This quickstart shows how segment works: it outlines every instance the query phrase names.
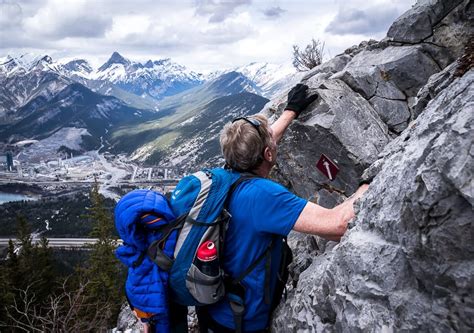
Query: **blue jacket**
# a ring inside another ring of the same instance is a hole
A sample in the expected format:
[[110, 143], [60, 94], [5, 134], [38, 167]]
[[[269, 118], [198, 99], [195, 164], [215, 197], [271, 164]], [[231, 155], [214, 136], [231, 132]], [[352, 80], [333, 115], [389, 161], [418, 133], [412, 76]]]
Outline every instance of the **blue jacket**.
[[[161, 236], [160, 232], [154, 233], [148, 232], [172, 221], [175, 217], [165, 197], [160, 193], [149, 190], [135, 190], [125, 195], [117, 204], [115, 211], [115, 226], [124, 244], [116, 250], [116, 255], [128, 268], [128, 274], [125, 289], [130, 305], [142, 311], [156, 314], [157, 324], [165, 331], [168, 324], [168, 297], [167, 293], [168, 273], [160, 269], [146, 254], [149, 245]], [[163, 249], [168, 256], [172, 257], [176, 241], [176, 231], [170, 235]], [[142, 217], [145, 213], [163, 218], [157, 222], [152, 224], [146, 223]], [[139, 259], [143, 254], [143, 262], [134, 268], [134, 263]]]

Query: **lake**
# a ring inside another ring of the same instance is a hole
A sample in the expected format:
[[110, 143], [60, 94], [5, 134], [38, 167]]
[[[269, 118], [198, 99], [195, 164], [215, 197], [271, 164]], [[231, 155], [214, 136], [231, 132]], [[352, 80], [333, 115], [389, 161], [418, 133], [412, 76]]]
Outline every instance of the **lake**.
[[6, 202], [18, 201], [27, 200], [36, 200], [39, 198], [30, 196], [19, 194], [14, 194], [10, 193], [0, 192], [0, 204], [2, 204]]

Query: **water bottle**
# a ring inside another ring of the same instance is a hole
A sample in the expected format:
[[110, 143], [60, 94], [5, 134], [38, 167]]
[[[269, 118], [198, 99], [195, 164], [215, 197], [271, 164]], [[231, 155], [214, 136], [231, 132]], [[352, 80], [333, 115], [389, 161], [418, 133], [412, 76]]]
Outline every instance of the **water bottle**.
[[197, 252], [197, 256], [196, 265], [199, 270], [203, 273], [209, 276], [219, 276], [220, 272], [219, 268], [219, 264], [217, 252], [217, 249], [214, 242], [210, 241], [206, 241], [200, 245]]

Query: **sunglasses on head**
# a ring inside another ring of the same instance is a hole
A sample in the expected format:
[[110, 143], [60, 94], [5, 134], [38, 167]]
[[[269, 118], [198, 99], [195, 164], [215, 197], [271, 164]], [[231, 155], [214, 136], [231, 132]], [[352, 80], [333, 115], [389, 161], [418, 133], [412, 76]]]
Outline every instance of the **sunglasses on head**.
[[234, 123], [240, 120], [243, 120], [252, 125], [257, 131], [259, 135], [261, 135], [260, 130], [261, 129], [259, 129], [262, 124], [259, 120], [252, 118], [242, 117], [238, 117], [240, 118], [234, 118], [236, 119], [232, 120], [232, 123]]

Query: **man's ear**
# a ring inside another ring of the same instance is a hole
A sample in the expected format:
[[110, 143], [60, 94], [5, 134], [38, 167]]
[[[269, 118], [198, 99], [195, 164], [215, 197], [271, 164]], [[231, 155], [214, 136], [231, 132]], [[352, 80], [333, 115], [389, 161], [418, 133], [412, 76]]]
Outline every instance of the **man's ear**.
[[269, 162], [273, 162], [274, 157], [270, 148], [268, 147], [267, 146], [264, 150], [263, 156], [264, 154], [264, 159]]

